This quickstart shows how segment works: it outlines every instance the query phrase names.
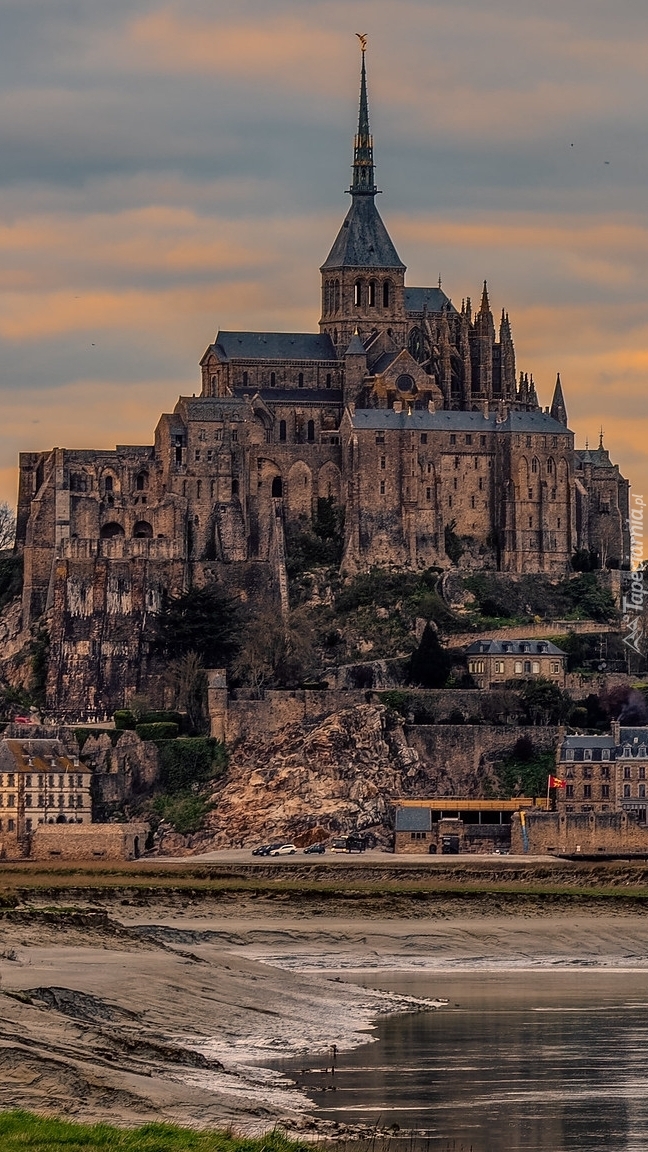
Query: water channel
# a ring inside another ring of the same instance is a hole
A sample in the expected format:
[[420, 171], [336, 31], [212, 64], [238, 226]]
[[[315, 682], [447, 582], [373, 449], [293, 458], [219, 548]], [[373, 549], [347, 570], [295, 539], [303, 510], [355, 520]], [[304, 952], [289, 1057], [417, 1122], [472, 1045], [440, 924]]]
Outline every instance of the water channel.
[[386, 1017], [377, 1026], [375, 1042], [336, 1056], [334, 1074], [330, 1070], [332, 1059], [313, 1056], [277, 1065], [309, 1094], [321, 1116], [344, 1123], [377, 1125], [420, 1132], [430, 1152], [571, 1152], [645, 1152], [648, 1147], [648, 971], [604, 971], [585, 968], [575, 970], [426, 973], [345, 972], [343, 979], [411, 996], [449, 999], [442, 1010]]

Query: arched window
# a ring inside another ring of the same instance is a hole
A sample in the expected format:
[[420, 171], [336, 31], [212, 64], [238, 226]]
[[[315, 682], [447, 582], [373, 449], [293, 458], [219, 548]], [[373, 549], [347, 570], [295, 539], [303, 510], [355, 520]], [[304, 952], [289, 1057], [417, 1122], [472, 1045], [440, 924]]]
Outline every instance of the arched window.
[[148, 473], [144, 471], [137, 475], [136, 480], [136, 491], [145, 491], [148, 487]]
[[323, 311], [325, 314], [329, 312], [330, 308], [330, 281], [325, 281], [323, 285]]
[[153, 529], [151, 524], [145, 521], [139, 521], [135, 523], [133, 530], [133, 537], [137, 539], [153, 539]]
[[374, 307], [376, 303], [376, 284], [374, 280], [369, 283], [368, 294], [368, 304], [370, 307]]
[[106, 475], [104, 479], [104, 490], [107, 492], [113, 492], [113, 477], [110, 475]]
[[554, 463], [553, 458], [549, 458], [547, 462], [547, 472], [550, 476], [554, 474]]
[[315, 439], [315, 424], [314, 420], [309, 420], [307, 426], [307, 440], [312, 443]]
[[287, 438], [287, 428], [285, 420], [281, 420], [279, 424], [279, 439], [281, 442], [285, 442]]
[[197, 484], [197, 492], [196, 490], [197, 499], [201, 499], [202, 487], [202, 481], [198, 479]]
[[303, 372], [299, 372], [298, 377], [298, 386], [299, 388], [303, 388], [304, 384], [304, 374]]
[[338, 312], [340, 307], [340, 283], [339, 279], [335, 281], [334, 294], [334, 308], [335, 312]]
[[242, 375], [242, 378], [243, 386], [247, 386], [248, 384], [248, 372], [244, 371]]
[[236, 497], [239, 493], [239, 480], [235, 478], [232, 481], [232, 495]]
[[123, 527], [119, 524], [115, 522], [108, 522], [101, 527], [100, 534], [100, 539], [113, 539], [119, 537], [124, 537], [125, 533]]
[[273, 498], [281, 498], [283, 494], [283, 490], [282, 479], [280, 476], [275, 476], [272, 482], [271, 494]]
[[362, 306], [362, 280], [355, 281], [354, 290], [354, 304], [357, 308]]
[[537, 474], [539, 469], [539, 466], [537, 458], [533, 457], [535, 458], [532, 459], [531, 470], [533, 474]]
[[276, 376], [275, 372], [271, 372], [270, 375], [270, 385], [273, 389], [276, 385]]
[[383, 284], [383, 307], [387, 309], [390, 305], [390, 282], [386, 280]]

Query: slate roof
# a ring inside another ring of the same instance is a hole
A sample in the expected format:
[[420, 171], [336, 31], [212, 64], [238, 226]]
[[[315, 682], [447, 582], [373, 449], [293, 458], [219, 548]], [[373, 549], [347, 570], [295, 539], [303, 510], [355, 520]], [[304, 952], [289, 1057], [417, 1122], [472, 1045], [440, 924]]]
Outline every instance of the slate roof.
[[304, 360], [323, 361], [335, 363], [337, 359], [335, 348], [328, 334], [310, 333], [236, 332], [221, 332], [217, 336], [213, 347], [222, 360], [242, 359], [277, 360]]
[[314, 404], [338, 406], [342, 405], [342, 391], [338, 389], [292, 388], [267, 388], [255, 390], [249, 388], [236, 390], [236, 395], [247, 396], [259, 395], [265, 403], [274, 404], [291, 403], [305, 405], [310, 405]]
[[497, 432], [566, 435], [568, 431], [564, 426], [543, 412], [510, 412], [506, 420], [500, 423], [495, 412], [491, 412], [486, 418], [482, 412], [436, 410], [432, 412], [426, 409], [397, 412], [392, 409], [357, 409], [351, 418], [355, 429], [396, 430], [413, 430], [459, 431], [480, 433]]
[[644, 745], [648, 746], [648, 727], [620, 727], [620, 745], [629, 744], [633, 745], [636, 739], [637, 745]]
[[576, 450], [575, 455], [577, 468], [586, 463], [590, 463], [598, 467], [614, 470], [615, 466], [611, 462], [608, 451], [604, 448], [599, 447], [595, 450]]
[[373, 195], [353, 196], [349, 210], [325, 262], [321, 267], [322, 272], [346, 267], [359, 268], [390, 268], [404, 270], [405, 266], [398, 255], [374, 202]]
[[596, 736], [575, 734], [564, 736], [561, 748], [564, 749], [568, 747], [575, 748], [589, 748], [593, 749], [600, 748], [605, 748], [614, 749], [615, 745], [614, 738], [610, 735]]
[[397, 808], [395, 816], [395, 828], [396, 832], [427, 832], [431, 830], [432, 824], [432, 814], [430, 808], [420, 808], [408, 807], [406, 808]]
[[429, 313], [438, 313], [449, 306], [449, 311], [453, 313], [457, 312], [449, 297], [438, 287], [412, 287], [405, 289], [405, 311], [410, 312], [422, 313], [425, 307]]
[[565, 652], [548, 640], [526, 639], [516, 639], [514, 640], [479, 640], [472, 643], [466, 648], [466, 654], [481, 654], [498, 655], [502, 654], [515, 655], [555, 655], [564, 656]]

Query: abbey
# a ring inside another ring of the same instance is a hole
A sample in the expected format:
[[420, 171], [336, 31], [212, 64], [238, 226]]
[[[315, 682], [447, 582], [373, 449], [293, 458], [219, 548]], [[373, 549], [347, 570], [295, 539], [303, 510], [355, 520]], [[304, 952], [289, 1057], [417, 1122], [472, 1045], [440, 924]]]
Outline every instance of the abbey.
[[378, 212], [363, 50], [358, 131], [355, 140], [350, 208], [321, 270], [321, 316], [318, 333], [219, 332], [201, 359], [201, 396], [180, 398], [173, 413], [161, 416], [152, 446], [118, 446], [115, 451], [67, 451], [21, 454], [17, 539], [25, 554], [24, 627], [51, 611], [58, 645], [58, 672], [52, 675], [50, 698], [57, 699], [76, 671], [98, 706], [112, 697], [117, 667], [132, 688], [137, 687], [140, 631], [163, 595], [212, 578], [252, 595], [270, 590], [286, 608], [285, 527], [310, 520], [320, 499], [332, 499], [345, 511], [345, 573], [380, 565], [408, 567], [448, 566], [457, 539], [464, 550], [462, 564], [511, 572], [566, 573], [577, 550], [595, 550], [610, 568], [629, 562], [628, 484], [604, 450], [576, 452], [559, 378], [550, 409], [540, 407], [532, 377], [517, 373], [510, 322], [504, 311], [496, 326], [485, 283], [477, 311], [466, 298], [458, 309], [440, 287], [406, 287], [405, 267]]

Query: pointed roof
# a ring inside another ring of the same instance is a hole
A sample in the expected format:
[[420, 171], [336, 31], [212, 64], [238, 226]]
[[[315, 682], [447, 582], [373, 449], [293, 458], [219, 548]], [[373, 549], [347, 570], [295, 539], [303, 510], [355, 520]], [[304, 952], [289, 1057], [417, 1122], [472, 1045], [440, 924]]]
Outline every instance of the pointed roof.
[[401, 261], [371, 196], [354, 196], [350, 208], [327, 258], [321, 267], [321, 271], [347, 267], [358, 268], [383, 268], [404, 270], [405, 266]]
[[552, 418], [567, 427], [568, 423], [567, 412], [561, 385], [560, 373], [558, 372], [550, 412]]
[[358, 355], [366, 356], [366, 350], [357, 330], [356, 329], [346, 350], [345, 356]]
[[487, 282], [485, 279], [483, 285], [483, 290], [480, 308], [480, 312], [482, 315], [486, 315], [490, 313], [490, 305], [487, 286]]
[[358, 128], [354, 143], [354, 157], [352, 183], [349, 191], [352, 197], [351, 206], [321, 271], [346, 268], [380, 268], [404, 270], [405, 266], [401, 261], [374, 202], [377, 189], [374, 180], [373, 140], [369, 130], [369, 121], [365, 58], [365, 50], [363, 46], [362, 58]]

